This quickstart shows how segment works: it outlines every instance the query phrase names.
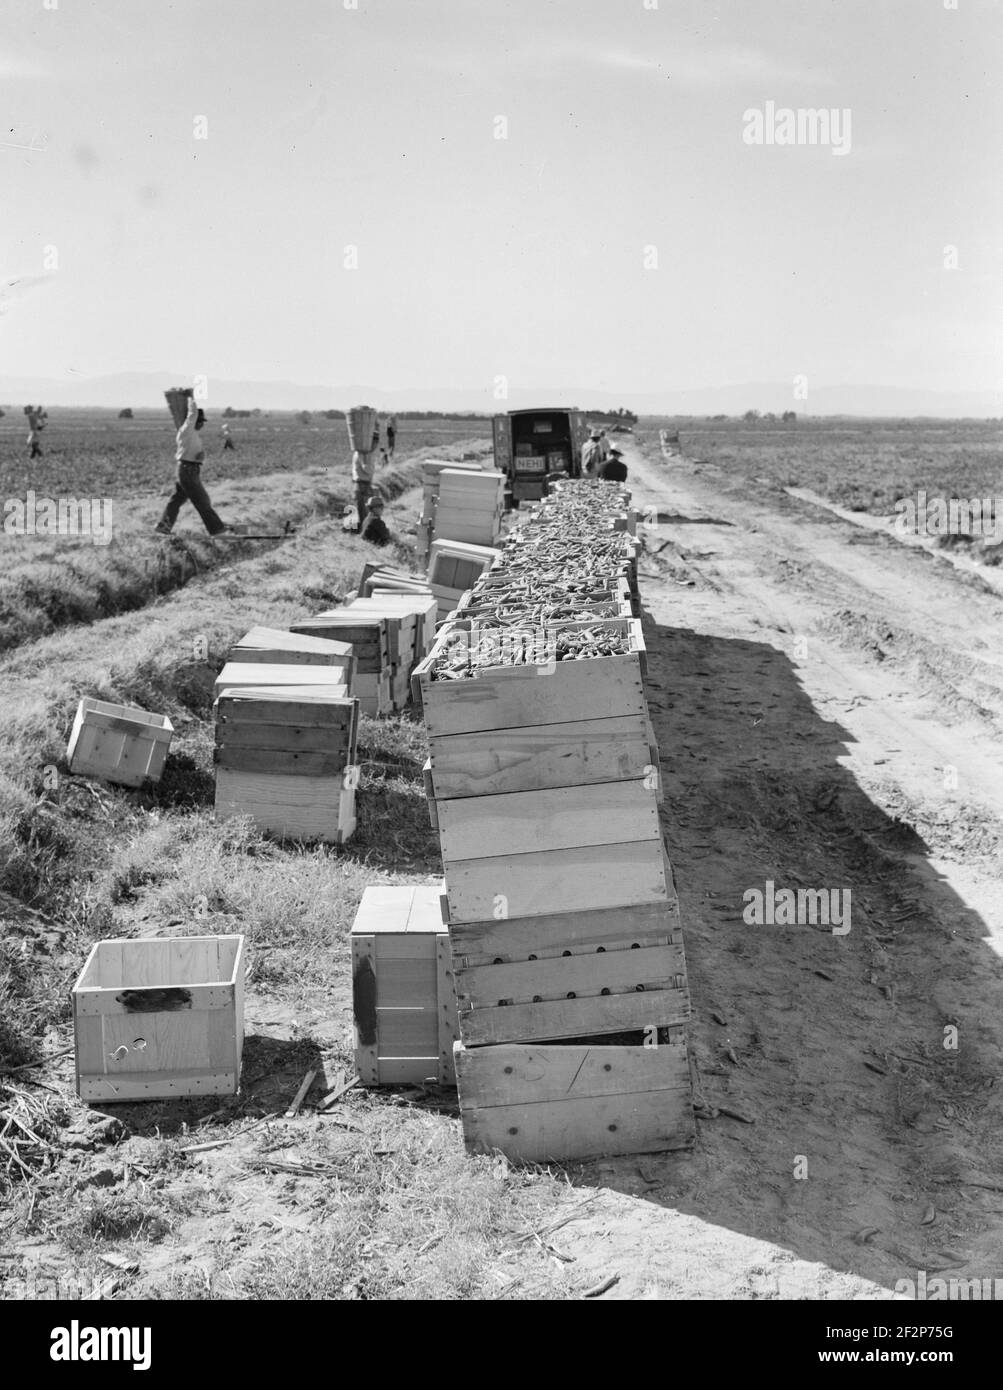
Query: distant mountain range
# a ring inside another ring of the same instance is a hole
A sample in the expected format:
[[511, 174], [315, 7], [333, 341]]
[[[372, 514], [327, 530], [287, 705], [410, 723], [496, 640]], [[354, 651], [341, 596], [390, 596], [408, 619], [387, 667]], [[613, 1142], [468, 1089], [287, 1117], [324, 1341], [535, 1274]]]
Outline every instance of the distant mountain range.
[[[438, 387], [389, 390], [366, 385], [341, 386], [281, 381], [212, 380], [207, 405], [210, 410], [259, 408], [268, 410], [343, 409], [362, 402], [383, 410], [471, 411], [486, 414], [527, 407], [568, 404], [595, 410], [625, 407], [640, 415], [739, 415], [750, 409], [780, 413], [791, 408], [801, 415], [844, 415], [897, 417], [992, 418], [1003, 416], [1003, 392], [938, 392], [898, 386], [840, 385], [812, 389], [806, 401], [794, 401], [790, 383], [755, 382], [659, 392], [620, 392], [573, 387], [523, 391], [513, 390], [508, 401], [497, 401], [490, 390]], [[145, 408], [164, 405], [163, 390], [191, 379], [184, 373], [126, 373], [96, 377], [67, 377], [60, 379], [0, 377], [0, 404], [6, 410], [29, 402], [52, 406], [88, 406]]]

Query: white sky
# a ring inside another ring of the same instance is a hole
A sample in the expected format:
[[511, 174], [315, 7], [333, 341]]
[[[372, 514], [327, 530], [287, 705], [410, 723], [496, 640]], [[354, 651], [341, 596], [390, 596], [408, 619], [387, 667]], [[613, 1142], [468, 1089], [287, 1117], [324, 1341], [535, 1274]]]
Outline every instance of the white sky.
[[[481, 388], [499, 373], [525, 388], [572, 382], [583, 388], [644, 391], [766, 379], [885, 383], [948, 390], [994, 390], [1003, 380], [1001, 175], [1003, 12], [990, 0], [810, 0], [628, 0], [359, 0], [355, 11], [336, 0], [58, 0], [4, 1], [0, 30], [0, 282], [25, 277], [0, 295], [0, 374], [50, 376], [173, 369], [219, 377]], [[745, 109], [776, 105], [851, 109], [852, 150], [750, 146], [741, 139]], [[358, 245], [359, 270], [343, 269], [343, 247]], [[945, 245], [958, 246], [959, 269], [944, 270]], [[659, 269], [644, 270], [644, 246], [657, 246]], [[193, 138], [195, 116], [208, 117], [208, 140]], [[508, 118], [508, 139], [493, 139], [497, 115]], [[45, 269], [45, 247], [57, 247], [58, 270]], [[44, 151], [16, 150], [36, 136]]]

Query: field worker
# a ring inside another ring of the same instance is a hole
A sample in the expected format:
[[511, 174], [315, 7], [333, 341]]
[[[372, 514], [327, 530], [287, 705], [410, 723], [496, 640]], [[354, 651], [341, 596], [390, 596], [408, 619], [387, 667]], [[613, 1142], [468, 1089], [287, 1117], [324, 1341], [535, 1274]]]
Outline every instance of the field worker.
[[604, 479], [620, 482], [626, 481], [628, 474], [627, 466], [623, 463], [620, 449], [612, 445], [609, 450], [609, 459], [600, 467], [599, 476]]
[[41, 406], [37, 407], [28, 405], [25, 409], [29, 427], [27, 442], [29, 446], [29, 458], [34, 459], [43, 455], [40, 445], [40, 434], [45, 425], [47, 418], [46, 414]]
[[387, 449], [390, 460], [394, 456], [396, 432], [397, 428], [395, 416], [391, 415], [387, 420], [386, 427]]
[[187, 415], [176, 435], [177, 480], [175, 489], [155, 530], [160, 534], [170, 535], [181, 508], [187, 500], [194, 505], [210, 535], [215, 535], [232, 530], [221, 519], [213, 508], [208, 494], [201, 480], [201, 466], [204, 459], [204, 449], [200, 436], [206, 417], [193, 395], [189, 399]]
[[585, 477], [596, 477], [602, 460], [600, 434], [597, 429], [593, 429], [582, 449], [582, 472]]
[[605, 463], [609, 455], [611, 447], [607, 438], [607, 433], [605, 429], [601, 429], [600, 435], [601, 462]]
[[369, 451], [354, 451], [352, 458], [352, 480], [355, 484], [355, 496], [358, 515], [358, 527], [360, 531], [366, 519], [366, 510], [368, 501], [372, 493], [379, 445], [379, 431], [378, 426], [374, 433]]
[[374, 495], [369, 498], [367, 509], [367, 515], [360, 532], [360, 538], [380, 546], [390, 543], [391, 535], [383, 519], [384, 502], [379, 495]]
[[229, 422], [224, 421], [221, 428], [223, 437], [223, 451], [235, 451], [235, 447], [232, 439], [230, 435], [230, 427]]

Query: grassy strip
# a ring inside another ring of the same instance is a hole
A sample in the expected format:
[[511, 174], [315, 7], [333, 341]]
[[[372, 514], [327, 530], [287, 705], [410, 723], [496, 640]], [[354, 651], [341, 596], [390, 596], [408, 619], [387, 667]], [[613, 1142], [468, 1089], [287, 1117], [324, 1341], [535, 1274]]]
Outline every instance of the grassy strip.
[[[156, 513], [154, 505], [146, 501], [130, 504], [132, 513], [127, 523], [116, 522], [114, 538], [107, 546], [71, 539], [29, 541], [39, 552], [38, 558], [9, 571], [0, 580], [0, 651], [8, 651], [73, 624], [90, 624], [105, 618], [147, 607], [150, 602], [187, 584], [195, 577], [269, 548], [269, 543], [234, 539], [216, 542], [201, 530], [181, 533], [169, 541], [152, 534]], [[341, 515], [343, 506], [352, 501], [353, 488], [346, 468], [341, 469], [334, 489], [319, 489], [311, 476], [269, 475], [217, 493], [218, 507], [228, 515], [227, 492], [241, 496], [240, 517], [244, 521], [266, 525], [276, 520], [276, 494], [282, 500], [282, 519], [301, 524], [308, 520]], [[394, 499], [419, 480], [419, 460], [412, 458], [381, 472], [378, 483], [387, 498]]]

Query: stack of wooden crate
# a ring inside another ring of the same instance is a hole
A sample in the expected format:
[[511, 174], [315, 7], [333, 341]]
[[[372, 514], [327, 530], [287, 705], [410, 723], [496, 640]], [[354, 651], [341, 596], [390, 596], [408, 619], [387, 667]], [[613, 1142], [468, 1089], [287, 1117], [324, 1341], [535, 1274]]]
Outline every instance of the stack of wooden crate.
[[425, 460], [422, 467], [423, 475], [423, 493], [422, 510], [416, 538], [416, 553], [419, 561], [425, 561], [428, 556], [435, 524], [435, 515], [439, 489], [439, 480], [443, 471], [476, 473], [484, 471], [480, 461], [457, 461]]
[[[307, 683], [225, 687], [216, 699], [216, 777], [215, 810], [219, 819], [248, 815], [260, 830], [286, 837], [344, 843], [355, 829], [356, 750], [358, 705], [343, 686]], [[300, 667], [305, 672], [323, 668]]]
[[[459, 612], [415, 674], [431, 745], [426, 784], [441, 843], [461, 1040], [456, 1065], [465, 1137], [472, 1150], [500, 1149], [512, 1158], [541, 1161], [673, 1148], [689, 1144], [694, 1130], [685, 1032], [689, 999], [676, 896], [659, 826], [659, 770], [644, 693], [644, 651], [637, 620], [603, 614], [551, 620], [538, 583], [532, 612], [491, 613], [489, 625]], [[573, 545], [564, 531], [564, 589], [548, 597], [560, 603], [575, 580], [574, 549], [583, 586], [595, 550], [616, 577], [628, 577], [634, 555], [628, 531], [609, 532], [609, 510], [592, 495], [590, 531], [579, 513]], [[533, 519], [507, 545], [493, 579], [525, 580], [524, 556], [537, 551]], [[603, 552], [602, 536], [617, 539], [614, 549]]]
[[292, 625], [290, 631], [301, 635], [350, 643], [356, 660], [353, 694], [358, 698], [362, 712], [377, 716], [391, 712], [392, 702], [389, 622], [386, 617], [354, 611], [349, 605], [328, 610]]
[[381, 617], [387, 621], [389, 648], [389, 670], [392, 706], [394, 710], [403, 710], [411, 698], [410, 681], [414, 668], [424, 658], [434, 641], [437, 601], [429, 591], [422, 595], [377, 590], [372, 596], [356, 598], [347, 605], [347, 611]]
[[434, 540], [450, 540], [485, 546], [495, 546], [499, 538], [504, 507], [504, 474], [497, 470], [477, 471], [450, 468], [442, 470], [439, 474], [432, 536]]

